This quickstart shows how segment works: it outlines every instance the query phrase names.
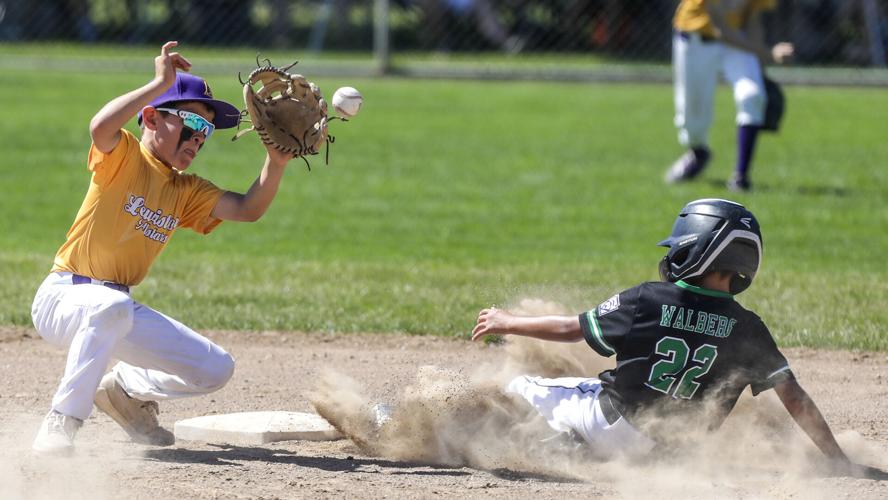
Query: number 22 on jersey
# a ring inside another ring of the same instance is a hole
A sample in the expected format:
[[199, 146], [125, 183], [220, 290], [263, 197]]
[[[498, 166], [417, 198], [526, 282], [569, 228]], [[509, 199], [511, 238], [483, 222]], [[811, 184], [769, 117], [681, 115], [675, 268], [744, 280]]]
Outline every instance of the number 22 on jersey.
[[675, 398], [691, 399], [701, 385], [696, 379], [706, 374], [710, 369], [717, 356], [717, 347], [709, 344], [703, 344], [695, 350], [689, 360], [694, 361], [688, 367], [690, 349], [685, 341], [679, 338], [667, 336], [657, 341], [655, 353], [666, 357], [653, 364], [649, 378], [645, 385], [653, 389], [666, 394], [670, 394]]

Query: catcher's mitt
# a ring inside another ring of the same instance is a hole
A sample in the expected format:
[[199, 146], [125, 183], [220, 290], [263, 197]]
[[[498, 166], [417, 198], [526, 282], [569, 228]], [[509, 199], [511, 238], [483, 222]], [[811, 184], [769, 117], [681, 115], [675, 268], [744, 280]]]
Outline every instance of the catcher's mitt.
[[[252, 127], [240, 131], [232, 138], [232, 142], [251, 130], [255, 130], [263, 143], [281, 151], [300, 157], [317, 154], [324, 143], [333, 142], [333, 138], [328, 135], [328, 124], [327, 105], [318, 86], [301, 75], [287, 72], [295, 63], [284, 68], [273, 67], [267, 58], [264, 66], [259, 65], [249, 76], [246, 82], [241, 80], [246, 108], [241, 114], [241, 122], [246, 121], [247, 114]], [[259, 83], [258, 89], [253, 88]]]
[[785, 97], [780, 85], [766, 76], [763, 76], [767, 101], [766, 106], [764, 122], [761, 127], [762, 130], [775, 132], [779, 130], [780, 124], [785, 111]]

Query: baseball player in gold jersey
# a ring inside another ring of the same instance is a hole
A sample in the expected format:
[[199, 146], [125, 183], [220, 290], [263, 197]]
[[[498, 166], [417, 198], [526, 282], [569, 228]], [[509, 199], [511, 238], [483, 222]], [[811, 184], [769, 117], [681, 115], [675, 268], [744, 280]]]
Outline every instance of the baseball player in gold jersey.
[[734, 174], [727, 185], [731, 190], [745, 191], [750, 189], [749, 172], [759, 129], [764, 120], [766, 100], [762, 70], [762, 64], [771, 62], [782, 63], [793, 55], [793, 45], [783, 42], [770, 47], [765, 45], [760, 13], [776, 6], [777, 0], [682, 0], [677, 8], [673, 23], [673, 62], [675, 102], [675, 124], [679, 131], [679, 142], [688, 148], [687, 152], [673, 164], [666, 174], [666, 182], [673, 183], [689, 180], [700, 174], [709, 162], [711, 155], [708, 145], [708, 134], [713, 117], [714, 97], [717, 81], [720, 75], [732, 86], [736, 108], [737, 140], [737, 157]]
[[[205, 80], [187, 73], [192, 64], [180, 54], [170, 50], [178, 43], [166, 42], [155, 62], [155, 76], [148, 84], [111, 100], [90, 121], [91, 144], [87, 167], [92, 176], [86, 196], [48, 275], [37, 291], [31, 310], [35, 328], [44, 339], [69, 351], [61, 382], [32, 447], [37, 453], [71, 454], [75, 433], [95, 406], [115, 420], [137, 442], [155, 445], [171, 445], [173, 434], [159, 426], [157, 401], [205, 394], [223, 388], [234, 371], [234, 360], [225, 350], [176, 320], [132, 299], [131, 288], [142, 281], [155, 259], [178, 228], [188, 228], [206, 235], [224, 220], [255, 221], [263, 215], [274, 198], [290, 156], [269, 148], [261, 173], [245, 195], [223, 190], [198, 176], [184, 173], [215, 130], [235, 127], [240, 116], [234, 105], [215, 99]], [[141, 140], [122, 128], [136, 114], [142, 127]], [[120, 361], [106, 374], [112, 358]]]

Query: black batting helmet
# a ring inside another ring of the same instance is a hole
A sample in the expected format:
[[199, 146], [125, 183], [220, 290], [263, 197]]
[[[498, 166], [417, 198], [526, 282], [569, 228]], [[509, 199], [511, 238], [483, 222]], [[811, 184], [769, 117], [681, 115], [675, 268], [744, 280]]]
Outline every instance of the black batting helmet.
[[681, 211], [675, 222], [670, 236], [657, 245], [670, 248], [660, 264], [660, 275], [663, 280], [673, 282], [702, 275], [710, 271], [731, 271], [736, 273], [731, 282], [731, 294], [740, 293], [750, 285], [761, 263], [763, 246], [759, 225], [752, 213], [739, 203], [720, 199], [703, 199], [689, 202]]

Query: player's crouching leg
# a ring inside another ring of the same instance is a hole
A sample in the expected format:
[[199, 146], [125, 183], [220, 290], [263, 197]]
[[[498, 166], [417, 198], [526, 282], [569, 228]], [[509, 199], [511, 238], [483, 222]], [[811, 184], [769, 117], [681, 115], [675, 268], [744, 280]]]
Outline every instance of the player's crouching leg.
[[232, 356], [212, 343], [211, 348], [201, 362], [177, 375], [136, 367], [123, 362], [118, 364], [115, 369], [104, 377], [95, 398], [95, 403], [98, 408], [109, 416], [125, 430], [132, 440], [138, 443], [159, 446], [169, 446], [175, 443], [174, 434], [160, 426], [158, 416], [159, 408], [157, 401], [150, 399], [169, 399], [207, 394], [223, 388], [233, 375], [235, 363]]
[[169, 431], [160, 426], [158, 418], [159, 410], [157, 402], [153, 401], [144, 401], [131, 397], [123, 388], [118, 381], [115, 372], [105, 375], [95, 395], [95, 404], [97, 408], [110, 417], [125, 430], [134, 442], [158, 446], [171, 446], [175, 441], [173, 434]]
[[35, 298], [32, 313], [35, 328], [44, 339], [59, 347], [70, 347], [67, 366], [52, 402], [52, 408], [44, 419], [32, 446], [33, 450], [38, 454], [69, 455], [74, 452], [74, 437], [93, 408], [93, 393], [120, 340], [130, 332], [133, 324], [133, 301], [128, 295], [99, 285], [73, 286], [68, 275], [53, 272], [41, 286]]
[[230, 354], [217, 347], [219, 351], [215, 351], [208, 358], [200, 371], [191, 382], [191, 385], [204, 393], [209, 393], [217, 391], [221, 389], [226, 385], [233, 375], [235, 367], [235, 360]]

